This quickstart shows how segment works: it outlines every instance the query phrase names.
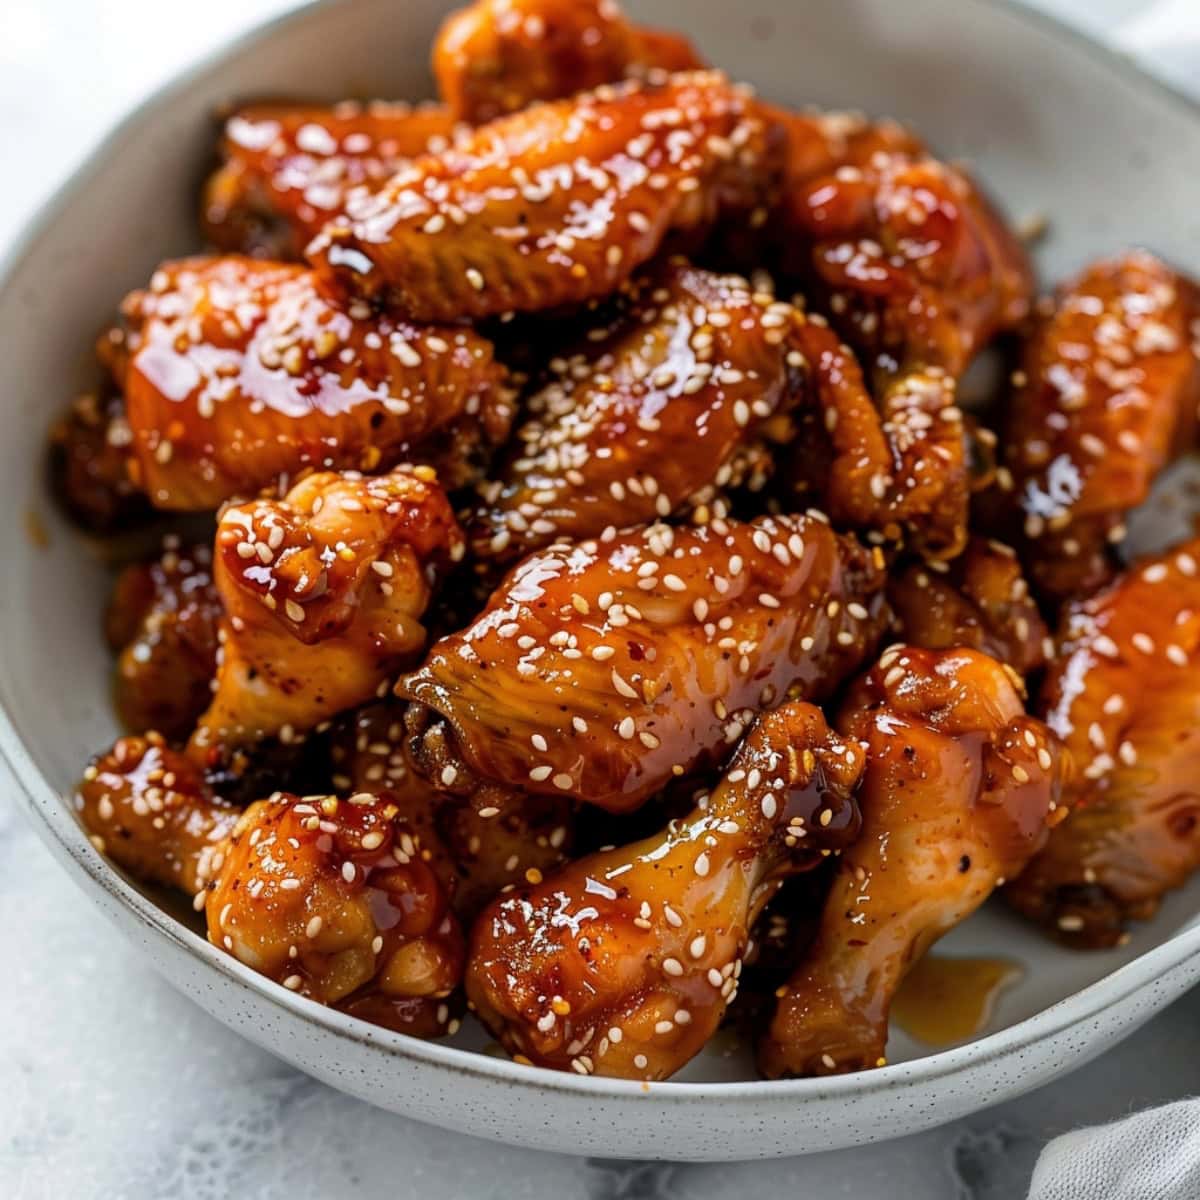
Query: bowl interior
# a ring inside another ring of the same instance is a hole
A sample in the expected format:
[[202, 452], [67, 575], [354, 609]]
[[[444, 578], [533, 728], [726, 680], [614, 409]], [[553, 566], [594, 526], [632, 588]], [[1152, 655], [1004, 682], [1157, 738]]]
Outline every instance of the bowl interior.
[[[61, 521], [44, 489], [44, 439], [51, 420], [75, 393], [93, 386], [96, 375], [89, 348], [127, 290], [144, 282], [160, 259], [197, 249], [197, 188], [214, 150], [213, 112], [225, 101], [256, 96], [423, 98], [431, 93], [425, 52], [446, 6], [436, 0], [361, 0], [327, 4], [286, 19], [268, 38], [249, 41], [182, 81], [116, 133], [17, 251], [0, 291], [0, 361], [7, 364], [0, 390], [7, 431], [0, 444], [0, 495], [10, 516], [0, 532], [5, 571], [0, 576], [0, 698], [29, 759], [55, 792], [68, 792], [89, 754], [109, 744], [116, 732], [109, 701], [110, 662], [99, 632], [110, 577], [102, 554]], [[1045, 279], [1052, 282], [1090, 257], [1139, 242], [1200, 273], [1200, 208], [1193, 195], [1200, 162], [1200, 118], [1182, 102], [1078, 41], [1040, 28], [1015, 10], [990, 0], [947, 6], [937, 0], [845, 0], [841, 3], [693, 0], [683, 10], [670, 0], [630, 0], [629, 9], [653, 23], [686, 26], [713, 60], [781, 102], [860, 108], [913, 122], [944, 155], [968, 158], [1014, 218], [1045, 216], [1051, 224], [1036, 253]], [[1094, 982], [1181, 929], [1198, 909], [1200, 883], [1172, 897], [1160, 915], [1121, 950], [1081, 956], [1057, 949], [994, 905], [973, 918], [943, 942], [943, 951], [1005, 957], [1023, 966], [1021, 981], [1003, 994], [989, 1029], [1005, 1028]], [[742, 1056], [717, 1045], [679, 1077], [690, 1080], [752, 1077]], [[1166, 503], [1146, 509], [1138, 526], [1145, 544], [1165, 540], [1173, 508]], [[898, 1061], [931, 1052], [897, 1032], [889, 1056]], [[81, 848], [83, 839], [59, 815], [59, 835]], [[483, 1046], [479, 1031], [464, 1031], [461, 1045]]]

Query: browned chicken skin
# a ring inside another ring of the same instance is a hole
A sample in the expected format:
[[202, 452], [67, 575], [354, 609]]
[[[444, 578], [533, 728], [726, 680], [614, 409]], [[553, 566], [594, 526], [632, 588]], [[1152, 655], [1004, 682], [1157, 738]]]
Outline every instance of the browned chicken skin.
[[455, 121], [447, 110], [436, 105], [346, 102], [327, 107], [280, 101], [241, 106], [225, 120], [221, 145], [222, 166], [209, 178], [202, 200], [202, 228], [207, 239], [220, 250], [274, 260], [299, 260], [304, 249], [331, 215], [339, 211], [350, 188], [380, 186], [406, 163], [423, 154], [443, 148], [455, 135]]
[[1008, 669], [974, 650], [929, 651], [894, 645], [850, 692], [837, 724], [845, 735], [866, 743], [866, 767], [859, 796], [863, 819], [862, 838], [843, 854], [816, 941], [781, 994], [775, 1016], [759, 1047], [760, 1066], [769, 1077], [847, 1072], [880, 1065], [885, 1054], [889, 1006], [902, 978], [932, 943], [974, 911], [1004, 879], [1014, 876], [1044, 842], [1046, 827], [1065, 811], [1058, 804], [1064, 769], [1059, 742], [1039, 720], [1027, 716]]
[[194, 892], [197, 909], [206, 913], [209, 940], [284, 987], [372, 1022], [418, 1036], [433, 1037], [458, 1028], [447, 999], [462, 979], [464, 940], [432, 868], [422, 859], [420, 843], [388, 794], [357, 794], [344, 801], [332, 796], [300, 797], [278, 793], [241, 811], [222, 803], [206, 786], [194, 763], [151, 738], [123, 738], [88, 768], [76, 794], [76, 806], [97, 847], [140, 878]]
[[106, 625], [110, 646], [119, 653], [114, 697], [122, 725], [131, 732], [155, 730], [171, 741], [185, 740], [212, 699], [212, 682], [217, 668], [219, 624], [223, 611], [212, 573], [212, 554], [208, 545], [180, 549], [178, 539], [170, 538], [159, 559], [127, 567], [118, 578], [110, 602]]
[[437, 576], [463, 552], [463, 538], [445, 496], [426, 467], [368, 478], [328, 472], [308, 476], [279, 501], [261, 500], [224, 509], [216, 536], [214, 575], [226, 616], [221, 629], [221, 655], [214, 698], [192, 739], [190, 750], [204, 761], [227, 760], [232, 751], [273, 735], [287, 742], [345, 709], [370, 701], [393, 673], [419, 658], [427, 639], [422, 620]]
[[624, 84], [533, 107], [482, 127], [441, 154], [419, 159], [375, 193], [362, 188], [348, 196], [345, 216], [333, 219], [308, 250], [309, 259], [325, 279], [352, 294], [385, 301], [415, 320], [469, 319], [576, 304], [611, 292], [658, 251], [669, 234], [704, 233], [719, 215], [755, 207], [773, 140], [744, 93], [717, 71], [671, 75], [665, 82]]
[[354, 305], [339, 309], [318, 291], [313, 274], [302, 267], [231, 257], [188, 259], [162, 266], [146, 291], [132, 294], [122, 308], [129, 327], [128, 356], [122, 375], [131, 440], [131, 474], [156, 507], [177, 510], [210, 510], [231, 497], [246, 497], [308, 468], [377, 470], [408, 460], [434, 465], [449, 488], [470, 481], [492, 448], [505, 438], [512, 416], [511, 397], [488, 340], [465, 328], [422, 327]]
[[1122, 940], [1129, 921], [1150, 918], [1165, 893], [1183, 884], [1200, 863], [1200, 539], [1196, 538], [1159, 557], [1141, 560], [1100, 593], [1065, 609], [1058, 651], [1042, 689], [1040, 711], [1074, 756], [1078, 771], [1067, 797], [1073, 811], [1006, 893], [1014, 906], [1074, 946], [1108, 947]]
[[451, 15], [444, 24], [433, 47], [433, 69], [440, 94], [452, 116], [476, 125], [522, 109], [534, 102], [552, 100], [653, 70], [680, 71], [698, 68], [704, 65], [683, 36], [641, 29], [630, 24], [614, 0], [479, 0]]
[[1030, 593], [1015, 551], [1001, 543], [973, 535], [962, 555], [947, 564], [912, 565], [892, 575], [887, 595], [896, 614], [902, 638], [910, 644], [933, 650], [970, 646], [1012, 667], [1022, 677], [1044, 665], [1048, 655], [1049, 632]]
[[864, 765], [861, 747], [830, 732], [819, 709], [794, 701], [757, 719], [721, 782], [688, 816], [643, 842], [582, 858], [554, 876], [495, 901], [474, 926], [466, 986], [475, 1011], [510, 1051], [540, 1065], [623, 1078], [665, 1079], [685, 1064], [711, 1037], [735, 993], [751, 925], [762, 906], [789, 872], [812, 868], [823, 856], [850, 846], [860, 829], [853, 793]]
[[1022, 551], [1035, 586], [1051, 600], [1085, 595], [1110, 579], [1115, 569], [1111, 546], [1123, 538], [1125, 513], [1144, 501], [1157, 473], [1194, 440], [1200, 393], [1200, 298], [1196, 286], [1147, 253], [1135, 252], [1093, 265], [1061, 290], [1050, 311], [1041, 317], [1025, 351], [1023, 367], [1009, 407], [1003, 442], [1005, 463], [1025, 540]]
[[485, 504], [471, 532], [474, 554], [504, 561], [563, 537], [587, 538], [613, 528], [668, 517], [686, 503], [698, 503], [716, 489], [741, 484], [761, 441], [786, 440], [792, 431], [787, 412], [803, 396], [804, 361], [794, 349], [793, 325], [804, 318], [788, 305], [772, 301], [737, 276], [717, 275], [672, 259], [629, 286], [613, 322], [593, 328], [579, 347], [552, 360], [553, 381], [528, 400], [528, 420], [515, 431], [517, 445], [484, 488]]
[[616, 812], [634, 810], [672, 779], [710, 762], [736, 743], [755, 715], [790, 694], [809, 699], [827, 696], [870, 652], [886, 620], [881, 564], [851, 539], [842, 538], [815, 517], [792, 517], [741, 522], [714, 520], [701, 529], [658, 525], [577, 544], [561, 544], [529, 556], [510, 573], [472, 626], [437, 643], [423, 667], [400, 680], [396, 694], [416, 703], [408, 715], [412, 758], [424, 775], [467, 794], [494, 786], [502, 809], [504, 792], [560, 794]]

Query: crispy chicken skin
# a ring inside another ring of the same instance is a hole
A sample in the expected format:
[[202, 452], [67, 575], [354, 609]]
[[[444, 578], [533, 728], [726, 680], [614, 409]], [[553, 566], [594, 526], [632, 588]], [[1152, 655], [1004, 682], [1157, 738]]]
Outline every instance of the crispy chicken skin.
[[737, 989], [750, 929], [759, 910], [788, 873], [813, 867], [824, 855], [850, 846], [859, 831], [859, 816], [853, 795], [865, 762], [861, 746], [830, 731], [819, 709], [794, 701], [757, 719], [721, 782], [688, 816], [643, 842], [582, 858], [554, 876], [501, 897], [485, 911], [473, 930], [466, 989], [477, 1014], [511, 1052], [540, 1065], [590, 1074], [650, 1080], [667, 1078], [694, 1056], [715, 1031]]
[[215, 694], [189, 746], [204, 761], [227, 761], [232, 751], [273, 735], [287, 742], [345, 709], [370, 701], [392, 673], [419, 659], [427, 641], [422, 619], [440, 573], [463, 552], [463, 538], [447, 499], [427, 467], [368, 478], [329, 472], [308, 476], [280, 500], [260, 500], [224, 509], [216, 535], [213, 573], [226, 616], [221, 627], [221, 652]]
[[505, 561], [564, 537], [581, 538], [669, 515], [717, 489], [742, 483], [748, 466], [764, 456], [754, 451], [763, 441], [786, 440], [792, 431], [787, 412], [804, 396], [803, 359], [792, 350], [792, 325], [803, 318], [791, 307], [756, 292], [739, 276], [712, 274], [676, 258], [635, 281], [626, 291], [618, 314], [609, 324], [593, 327], [577, 348], [554, 358], [555, 378], [527, 401], [527, 421], [515, 431], [516, 447], [483, 488], [485, 503], [470, 533], [475, 556]]
[[241, 106], [225, 120], [220, 150], [223, 164], [207, 181], [202, 200], [201, 225], [207, 240], [220, 250], [274, 260], [296, 261], [329, 217], [340, 210], [347, 192], [356, 186], [378, 187], [411, 159], [442, 148], [455, 136], [455, 120], [445, 108], [432, 104], [346, 102], [326, 107], [282, 101]]
[[344, 801], [331, 796], [298, 797], [280, 792], [241, 811], [220, 801], [189, 757], [166, 748], [159, 735], [123, 738], [88, 767], [76, 793], [75, 805], [97, 848], [139, 878], [175, 887], [195, 896], [195, 907], [206, 914], [209, 940], [284, 987], [377, 1024], [427, 1038], [453, 1031], [448, 997], [462, 979], [464, 938], [421, 845], [388, 793], [357, 794]]
[[775, 141], [745, 93], [716, 71], [671, 75], [665, 82], [623, 84], [532, 107], [484, 126], [445, 152], [419, 159], [375, 193], [359, 188], [348, 197], [344, 216], [333, 218], [307, 251], [321, 276], [352, 294], [383, 300], [417, 321], [476, 319], [510, 312], [553, 309], [609, 294], [658, 251], [669, 234], [704, 233], [719, 215], [754, 208]]
[[1183, 884], [1200, 862], [1200, 539], [1195, 539], [1162, 556], [1141, 560], [1100, 593], [1065, 609], [1058, 651], [1044, 684], [1040, 704], [1047, 723], [1063, 740], [1080, 768], [1067, 796], [1073, 811], [1006, 893], [1013, 906], [1075, 947], [1105, 947], [1121, 942], [1129, 922], [1152, 917], [1164, 893]]
[[363, 304], [341, 309], [320, 294], [314, 275], [303, 267], [231, 257], [183, 259], [160, 267], [146, 291], [132, 293], [122, 308], [129, 332], [123, 382], [131, 441], [130, 473], [156, 507], [175, 510], [210, 510], [232, 497], [247, 497], [307, 468], [377, 470], [410, 460], [435, 465], [449, 488], [469, 481], [491, 449], [505, 438], [512, 418], [512, 400], [489, 341], [464, 327], [417, 327], [399, 318], [371, 313]]
[[1019, 381], [1008, 408], [1002, 447], [1025, 540], [1022, 551], [1035, 586], [1052, 601], [1087, 594], [1110, 579], [1115, 569], [1111, 545], [1122, 540], [1125, 512], [1143, 502], [1158, 471], [1194, 441], [1199, 393], [1200, 298], [1196, 286], [1147, 253], [1134, 252], [1092, 265], [1063, 288], [1028, 340]]
[[223, 610], [213, 577], [211, 549], [205, 545], [180, 548], [177, 539], [170, 539], [158, 559], [126, 567], [118, 577], [109, 605], [106, 627], [110, 647], [119, 652], [115, 685], [115, 702], [122, 725], [131, 732], [157, 731], [171, 741], [185, 740], [212, 699], [211, 685], [217, 668], [219, 625]]
[[223, 862], [223, 844], [241, 815], [241, 810], [222, 801], [208, 786], [201, 768], [182, 753], [168, 748], [161, 734], [120, 737], [109, 751], [95, 757], [85, 770], [74, 796], [74, 806], [96, 849], [142, 880], [177, 888], [190, 895], [197, 894]]
[[862, 837], [842, 855], [815, 944], [781, 993], [773, 1020], [759, 1047], [759, 1064], [767, 1077], [819, 1075], [861, 1070], [883, 1063], [889, 1007], [902, 978], [932, 943], [974, 911], [1004, 879], [1013, 877], [1045, 840], [1046, 826], [1066, 811], [1058, 803], [1065, 768], [1060, 743], [1040, 721], [1027, 715], [1007, 668], [972, 649], [932, 651], [894, 645], [850, 692], [837, 723], [842, 733], [866, 743], [866, 766], [859, 795], [863, 821]]
[[932, 650], [971, 647], [1011, 666], [1022, 677], [1046, 664], [1049, 632], [1030, 593], [1015, 551], [1002, 543], [973, 535], [963, 554], [939, 570], [928, 564], [912, 565], [891, 575], [887, 596], [896, 614], [901, 635], [906, 642]]
[[630, 24], [614, 0], [479, 0], [452, 14], [443, 25], [433, 47], [433, 70], [440, 94], [452, 116], [478, 125], [524, 108], [534, 102], [553, 100], [653, 70], [679, 71], [700, 68], [703, 64], [685, 38], [676, 34], [640, 29]]
[[411, 757], [422, 774], [468, 794], [487, 784], [518, 793], [561, 794], [617, 813], [635, 809], [672, 779], [708, 762], [736, 743], [755, 715], [791, 694], [808, 700], [827, 696], [871, 651], [887, 618], [881, 561], [816, 518], [797, 516], [743, 522], [716, 520], [699, 529], [657, 525], [575, 544], [560, 544], [529, 556], [510, 573], [473, 625], [438, 642], [422, 667], [399, 681], [395, 692], [416, 705], [408, 714]]
[[574, 818], [570, 801], [562, 796], [510, 796], [502, 811], [486, 802], [486, 796], [463, 797], [446, 792], [416, 774], [406, 763], [402, 705], [395, 701], [383, 701], [363, 707], [335, 733], [331, 750], [334, 763], [333, 785], [340, 791], [372, 791], [386, 786], [405, 817], [420, 832], [423, 846], [436, 849], [429, 861], [453, 899], [454, 910], [464, 922], [471, 920], [500, 890], [525, 880], [529, 872], [549, 874], [563, 865], [571, 848]]

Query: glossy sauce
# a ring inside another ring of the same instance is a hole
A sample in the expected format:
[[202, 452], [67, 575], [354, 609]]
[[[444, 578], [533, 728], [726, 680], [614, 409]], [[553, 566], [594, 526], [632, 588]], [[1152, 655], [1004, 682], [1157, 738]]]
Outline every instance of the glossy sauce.
[[918, 1041], [933, 1047], [943, 1047], [964, 1041], [982, 1032], [990, 1022], [998, 996], [1023, 978], [1024, 970], [1019, 964], [1006, 959], [983, 957], [953, 957], [928, 954], [916, 963], [906, 977], [892, 1003], [891, 1018], [896, 1025]]

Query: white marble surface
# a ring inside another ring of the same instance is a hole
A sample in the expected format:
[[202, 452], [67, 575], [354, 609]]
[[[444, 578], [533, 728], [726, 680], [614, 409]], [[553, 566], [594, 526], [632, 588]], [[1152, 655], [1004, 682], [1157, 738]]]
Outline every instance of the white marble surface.
[[[1184, 999], [1102, 1060], [1019, 1101], [933, 1133], [863, 1150], [751, 1165], [680, 1166], [590, 1161], [509, 1149], [409, 1123], [351, 1100], [293, 1071], [224, 1029], [167, 987], [88, 905], [14, 812], [0, 786], [0, 940], [7, 977], [0, 984], [0, 1196], [21, 1200], [186, 1197], [430, 1197], [589, 1200], [781, 1196], [878, 1198], [895, 1195], [1003, 1200], [1023, 1195], [1037, 1151], [1055, 1133], [1197, 1091], [1200, 1080], [1200, 993]], [[198, 5], [145, 0], [4, 0], [0, 22], [0, 248], [112, 119], [154, 84], [228, 35], [288, 6], [285, 0], [206, 0]], [[1149, 56], [1180, 83], [1200, 77], [1200, 21], [1192, 38], [1179, 34], [1178, 16], [1195, 15], [1199, 0], [1041, 0], [1044, 7]]]

